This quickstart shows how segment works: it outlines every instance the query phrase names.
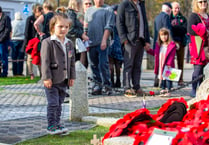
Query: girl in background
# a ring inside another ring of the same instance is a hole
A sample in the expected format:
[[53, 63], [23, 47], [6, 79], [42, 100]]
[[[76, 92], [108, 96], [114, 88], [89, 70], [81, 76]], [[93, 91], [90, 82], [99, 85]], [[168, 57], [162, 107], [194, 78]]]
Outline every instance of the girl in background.
[[[165, 65], [169, 67], [167, 68], [174, 68], [175, 66], [175, 60], [176, 46], [175, 41], [174, 43], [171, 39], [171, 36], [169, 30], [165, 28], [161, 28], [159, 31], [157, 43], [156, 43], [154, 51], [153, 49], [151, 49], [147, 50], [149, 54], [154, 55], [155, 57], [155, 62], [154, 73], [159, 76], [158, 77], [161, 83], [160, 87], [162, 88], [161, 93], [165, 93], [166, 92], [172, 88], [172, 81], [166, 80], [163, 77], [163, 71], [165, 67]], [[170, 95], [168, 94], [167, 94], [168, 96]]]

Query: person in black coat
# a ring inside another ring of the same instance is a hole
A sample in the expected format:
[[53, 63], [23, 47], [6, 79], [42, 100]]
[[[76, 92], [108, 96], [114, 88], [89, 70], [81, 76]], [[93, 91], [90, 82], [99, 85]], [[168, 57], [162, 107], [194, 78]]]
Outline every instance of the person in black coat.
[[[143, 0], [125, 0], [120, 3], [120, 4], [118, 8], [118, 14], [116, 20], [116, 24], [119, 35], [121, 42], [124, 47], [124, 60], [123, 81], [123, 86], [125, 90], [125, 96], [129, 97], [131, 95], [132, 97], [138, 95], [142, 95], [146, 93], [142, 90], [140, 86], [141, 70], [142, 59], [143, 59], [144, 48], [146, 49], [150, 47], [150, 39], [147, 20], [146, 16], [145, 5], [145, 1]], [[132, 86], [131, 84], [132, 81]]]
[[[1, 77], [7, 77], [8, 73], [8, 46], [10, 42], [10, 35], [12, 27], [11, 26], [11, 20], [9, 16], [8, 16], [3, 12], [1, 6], [0, 9], [0, 66], [2, 63], [3, 69], [3, 73], [2, 71]], [[1, 69], [0, 72], [1, 74]]]

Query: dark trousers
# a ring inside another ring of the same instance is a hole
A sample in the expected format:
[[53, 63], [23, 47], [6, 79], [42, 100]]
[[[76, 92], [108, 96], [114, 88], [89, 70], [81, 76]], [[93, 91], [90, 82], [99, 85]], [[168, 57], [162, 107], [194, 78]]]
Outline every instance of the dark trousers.
[[[192, 76], [192, 80], [196, 79], [197, 77], [203, 74], [203, 70], [205, 65], [192, 65], [194, 66], [194, 70]], [[192, 92], [196, 94], [196, 92], [197, 86], [201, 84], [203, 80], [203, 78], [199, 79], [199, 80], [192, 83]]]
[[2, 76], [6, 77], [8, 74], [8, 52], [9, 40], [4, 40], [6, 41], [0, 42], [0, 60], [2, 64], [3, 68], [3, 71], [1, 75]]
[[23, 71], [24, 56], [25, 54], [22, 50], [23, 40], [19, 40], [15, 41], [12, 41], [12, 65], [13, 75], [22, 75]]
[[88, 61], [87, 56], [87, 52], [81, 52], [80, 57], [80, 61], [87, 69], [88, 67]]
[[179, 81], [183, 81], [183, 76], [184, 62], [184, 53], [185, 49], [183, 48], [185, 48], [184, 44], [183, 46], [181, 42], [176, 42], [178, 43], [180, 48], [178, 49], [180, 50], [176, 50], [177, 61], [178, 69], [182, 70], [182, 71]]
[[163, 89], [164, 89], [168, 88], [166, 89], [171, 90], [172, 86], [172, 81], [168, 80], [162, 80], [161, 83], [160, 87]]
[[[124, 47], [124, 61], [123, 78], [123, 85], [125, 89], [130, 89], [133, 85], [133, 89], [137, 90], [140, 89], [141, 70], [141, 66], [143, 58], [144, 50], [144, 48], [140, 39], [136, 43], [136, 45], [131, 45], [133, 44], [127, 43]], [[131, 87], [131, 83], [132, 81], [132, 85]]]
[[49, 89], [45, 87], [45, 91], [47, 99], [48, 104], [47, 107], [47, 113], [48, 127], [53, 126], [51, 125], [55, 126], [60, 124], [60, 120], [62, 108], [62, 103], [63, 103], [65, 98], [67, 95], [66, 91], [67, 87], [67, 84], [65, 80], [64, 82], [63, 82], [59, 84], [53, 84], [51, 88]]
[[[109, 63], [110, 71], [111, 81], [112, 85], [115, 85], [115, 83], [118, 84], [120, 84], [120, 75], [121, 61], [111, 57], [109, 57]], [[114, 72], [116, 72], [116, 83], [114, 80]]]

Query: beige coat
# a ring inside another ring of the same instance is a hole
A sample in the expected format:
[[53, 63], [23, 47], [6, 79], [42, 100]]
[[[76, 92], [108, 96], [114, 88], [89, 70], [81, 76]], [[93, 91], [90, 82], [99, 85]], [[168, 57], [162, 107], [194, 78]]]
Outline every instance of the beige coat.
[[41, 45], [41, 66], [42, 80], [44, 80], [51, 79], [53, 84], [57, 84], [60, 83], [66, 79], [66, 74], [68, 79], [75, 79], [76, 76], [75, 71], [75, 53], [73, 45], [71, 41], [69, 41], [66, 45], [66, 49], [67, 49], [66, 53], [67, 57], [67, 63], [65, 57], [66, 57], [60, 42], [53, 40], [52, 41], [50, 37], [43, 40], [43, 41]]

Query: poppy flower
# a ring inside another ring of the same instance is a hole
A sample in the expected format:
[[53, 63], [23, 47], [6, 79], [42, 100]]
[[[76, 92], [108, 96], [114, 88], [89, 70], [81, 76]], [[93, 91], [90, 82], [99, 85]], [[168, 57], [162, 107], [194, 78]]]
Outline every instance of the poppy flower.
[[155, 95], [155, 92], [153, 91], [149, 91], [149, 93], [151, 96]]

